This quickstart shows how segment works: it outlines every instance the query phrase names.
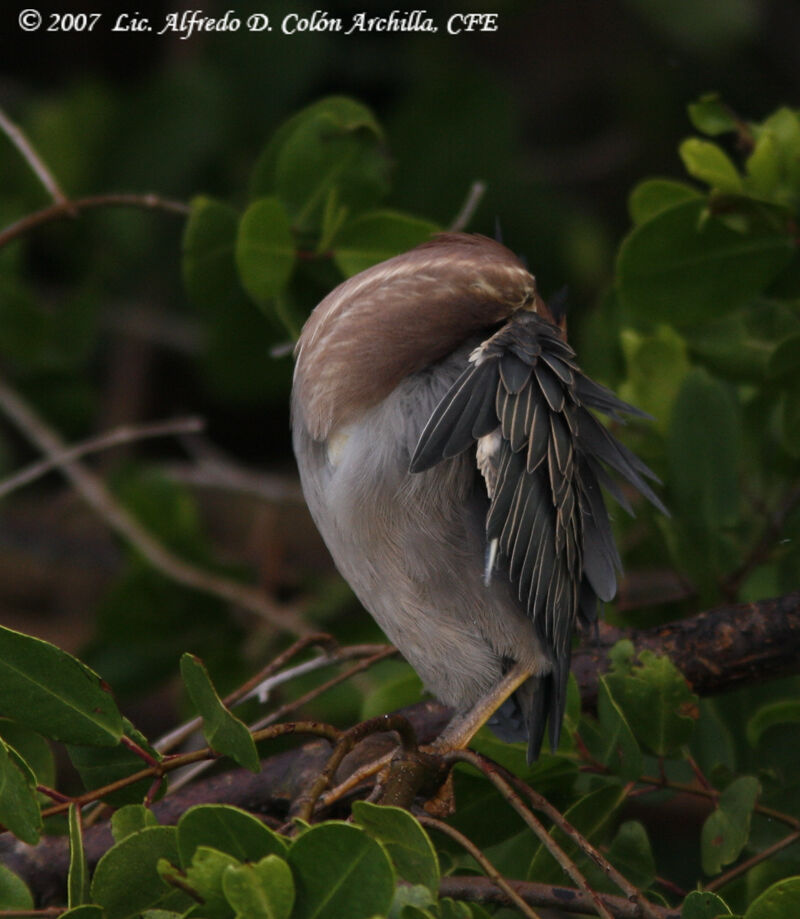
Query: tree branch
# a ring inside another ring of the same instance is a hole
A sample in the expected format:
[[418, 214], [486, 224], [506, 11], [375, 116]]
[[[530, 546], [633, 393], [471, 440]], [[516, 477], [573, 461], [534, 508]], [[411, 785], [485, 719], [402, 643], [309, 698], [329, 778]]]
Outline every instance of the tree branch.
[[64, 458], [66, 446], [60, 438], [19, 394], [0, 379], [0, 407], [26, 437], [55, 464], [83, 498], [113, 530], [144, 556], [155, 568], [184, 586], [210, 594], [255, 613], [278, 628], [298, 635], [307, 634], [310, 630], [294, 611], [277, 605], [257, 589], [198, 568], [175, 555], [134, 518], [111, 494], [101, 480], [75, 459]]

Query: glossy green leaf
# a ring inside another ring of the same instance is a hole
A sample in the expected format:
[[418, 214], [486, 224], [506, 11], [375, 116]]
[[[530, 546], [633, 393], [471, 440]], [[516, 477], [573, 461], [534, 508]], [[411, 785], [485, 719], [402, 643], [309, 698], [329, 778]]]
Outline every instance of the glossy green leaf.
[[150, 826], [157, 826], [158, 822], [152, 810], [140, 804], [129, 804], [116, 809], [111, 816], [111, 831], [115, 842], [119, 842], [131, 834]]
[[622, 710], [635, 737], [652, 752], [658, 755], [667, 755], [674, 752], [689, 741], [698, 715], [697, 698], [691, 691], [684, 677], [667, 657], [659, 657], [645, 650], [639, 656], [638, 662], [629, 672], [619, 671], [610, 673], [605, 678], [614, 699]]
[[730, 915], [731, 912], [724, 900], [715, 893], [707, 891], [692, 891], [685, 899], [681, 909], [681, 919], [717, 919], [722, 916]]
[[380, 806], [366, 802], [360, 801], [353, 804], [352, 811], [354, 821], [365, 829], [368, 835], [382, 843], [388, 854], [399, 877], [411, 885], [421, 885], [427, 888], [433, 896], [437, 896], [440, 876], [437, 854], [429, 837], [417, 820], [407, 811], [397, 807]]
[[295, 897], [294, 881], [288, 864], [276, 855], [269, 855], [255, 864], [251, 864], [228, 868], [223, 875], [223, 890], [228, 902], [235, 910], [236, 919], [288, 919], [292, 914]]
[[673, 406], [683, 380], [690, 368], [685, 341], [673, 328], [661, 325], [653, 335], [642, 335], [630, 329], [622, 330], [621, 341], [627, 369], [627, 379], [619, 388], [620, 397], [654, 416], [654, 426], [663, 434], [668, 430]]
[[235, 253], [236, 263], [243, 287], [256, 303], [263, 307], [285, 290], [295, 264], [296, 248], [288, 216], [284, 207], [276, 197], [266, 197], [257, 200], [248, 207], [240, 221], [236, 241]]
[[[145, 761], [125, 745], [121, 744], [112, 748], [98, 748], [71, 744], [66, 747], [71, 760], [87, 789], [97, 789], [109, 785], [146, 768]], [[133, 803], [140, 803], [145, 795], [153, 790], [153, 777], [148, 775], [135, 783], [113, 791], [102, 799], [114, 808]], [[123, 723], [125, 735], [142, 747], [154, 758], [159, 760], [160, 756], [150, 745], [145, 737], [124, 718]], [[165, 779], [161, 784], [162, 790], [165, 785]]]
[[737, 119], [731, 109], [723, 103], [718, 93], [710, 93], [702, 96], [695, 102], [687, 106], [689, 117], [695, 128], [707, 135], [712, 136], [735, 131], [737, 127]]
[[631, 219], [634, 224], [641, 224], [653, 218], [663, 211], [688, 200], [697, 199], [701, 197], [696, 189], [685, 183], [670, 179], [653, 178], [645, 180], [637, 185], [630, 194], [628, 201], [628, 208]]
[[752, 813], [760, 789], [757, 779], [747, 776], [742, 776], [734, 780], [720, 795], [717, 808], [705, 821], [701, 835], [701, 850], [703, 871], [709, 875], [718, 874], [724, 866], [736, 860], [742, 851], [748, 840]]
[[111, 746], [118, 742], [122, 734], [122, 719], [111, 693], [100, 677], [73, 656], [44, 641], [0, 626], [0, 714], [10, 717], [48, 737], [70, 743]]
[[[229, 919], [231, 914], [230, 905], [223, 890], [223, 876], [228, 869], [240, 867], [240, 863], [231, 856], [211, 847], [201, 846], [194, 852], [191, 863], [185, 872], [185, 877], [181, 878], [182, 883], [177, 885], [199, 899], [202, 906], [200, 911], [204, 919]], [[162, 878], [168, 881], [171, 872], [178, 872], [173, 866], [166, 867], [166, 863], [162, 862], [158, 869]]]
[[372, 113], [364, 105], [345, 97], [328, 97], [317, 102], [295, 115], [277, 131], [255, 168], [251, 188], [254, 196], [275, 194], [285, 205], [297, 230], [304, 232], [320, 228], [330, 192], [335, 189], [337, 202], [353, 215], [376, 204], [388, 189], [388, 158], [384, 152], [382, 132]]
[[83, 843], [83, 830], [80, 811], [75, 804], [71, 802], [68, 817], [69, 835], [69, 850], [70, 856], [67, 881], [68, 905], [71, 908], [87, 904], [89, 900], [89, 871]]
[[192, 700], [203, 720], [203, 732], [211, 748], [219, 754], [229, 756], [241, 765], [255, 773], [260, 770], [260, 761], [252, 736], [244, 723], [226, 709], [218, 695], [202, 662], [193, 655], [187, 653], [182, 656], [180, 664], [182, 678]]
[[156, 904], [171, 891], [160, 878], [157, 867], [160, 858], [176, 864], [178, 858], [176, 832], [175, 827], [147, 827], [127, 837], [107, 851], [101, 858], [96, 866], [91, 885], [91, 893], [95, 901], [103, 907], [107, 919], [127, 919]]
[[682, 326], [725, 314], [748, 302], [768, 285], [790, 261], [794, 254], [794, 247], [789, 235], [767, 221], [754, 221], [750, 232], [743, 234], [735, 231], [713, 217], [700, 224], [705, 205], [702, 200], [690, 200], [664, 210], [642, 225], [635, 227], [622, 243], [617, 261], [618, 293], [622, 306], [635, 318], [646, 323], [665, 322]]
[[595, 759], [605, 765], [615, 774], [628, 781], [637, 779], [641, 775], [643, 770], [641, 750], [619, 706], [613, 697], [606, 678], [601, 676], [598, 688], [598, 722], [585, 721], [581, 730], [581, 736], [589, 751]]
[[706, 183], [712, 188], [724, 192], [734, 194], [742, 191], [742, 178], [731, 160], [717, 144], [697, 138], [688, 138], [679, 146], [679, 153], [689, 174]]
[[337, 919], [346, 915], [350, 919], [364, 919], [386, 913], [392, 901], [395, 887], [395, 873], [388, 855], [382, 846], [361, 830], [346, 824], [328, 823], [312, 827], [295, 840], [289, 851], [288, 860], [294, 876], [296, 888], [296, 900], [293, 919]]
[[25, 761], [10, 747], [0, 740], [0, 825], [3, 825], [22, 841], [34, 845], [38, 842], [43, 827], [38, 803], [35, 777]]
[[638, 821], [627, 821], [621, 824], [611, 844], [608, 854], [609, 861], [628, 878], [631, 883], [640, 890], [647, 890], [654, 882], [656, 875], [656, 867], [647, 832], [644, 826]]
[[408, 250], [430, 239], [440, 228], [434, 223], [391, 210], [381, 210], [364, 214], [342, 226], [332, 241], [334, 260], [345, 276], [351, 276], [371, 266]]
[[744, 919], [786, 919], [800, 915], [800, 876], [786, 878], [774, 884], [756, 898], [750, 905], [745, 913]]
[[[617, 811], [625, 799], [625, 789], [620, 785], [609, 784], [601, 787], [585, 795], [564, 812], [564, 818], [587, 839], [594, 843], [606, 829]], [[540, 843], [528, 868], [526, 879], [537, 882], [559, 884], [565, 882], [565, 875], [563, 870], [545, 848]], [[580, 854], [577, 845], [560, 830], [555, 827], [550, 833], [565, 853], [574, 859]]]
[[32, 910], [34, 906], [34, 900], [31, 892], [23, 880], [0, 863], [0, 910]]
[[191, 862], [194, 851], [200, 846], [210, 846], [227, 853], [240, 861], [255, 862], [270, 854], [285, 856], [288, 846], [285, 840], [248, 812], [232, 806], [222, 805], [201, 804], [190, 808], [182, 815], [178, 823], [178, 845], [181, 866], [187, 867]]

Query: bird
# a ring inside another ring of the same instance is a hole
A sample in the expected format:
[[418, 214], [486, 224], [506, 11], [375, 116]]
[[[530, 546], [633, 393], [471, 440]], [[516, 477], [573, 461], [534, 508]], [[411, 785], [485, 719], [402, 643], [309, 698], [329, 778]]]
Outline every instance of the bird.
[[540, 297], [535, 279], [521, 259], [499, 241], [477, 234], [445, 232], [348, 278], [322, 299], [306, 320], [296, 345], [291, 402], [292, 441], [306, 503], [342, 577], [431, 692], [469, 726], [450, 730], [453, 746], [465, 745], [483, 720], [504, 740], [527, 741], [528, 763], [539, 757], [546, 729], [552, 751], [558, 749], [575, 627], [596, 627], [599, 604], [613, 599], [621, 566], [602, 490], [633, 514], [623, 482], [666, 513], [649, 482], [658, 482], [652, 471], [599, 421], [596, 412], [622, 422], [625, 416], [651, 417], [583, 374], [566, 339], [563, 313]]

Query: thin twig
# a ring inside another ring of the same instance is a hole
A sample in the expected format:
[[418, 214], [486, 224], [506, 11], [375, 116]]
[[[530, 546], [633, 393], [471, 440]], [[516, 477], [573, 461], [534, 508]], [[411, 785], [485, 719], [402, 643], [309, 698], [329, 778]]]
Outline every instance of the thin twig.
[[582, 892], [591, 899], [595, 906], [598, 915], [604, 919], [613, 919], [602, 902], [598, 893], [590, 887], [587, 880], [575, 863], [534, 815], [522, 802], [518, 795], [500, 773], [498, 768], [483, 757], [467, 750], [453, 751], [444, 758], [451, 762], [461, 761], [469, 763], [483, 773], [497, 789], [533, 832], [554, 859]]
[[0, 407], [29, 440], [45, 453], [47, 457], [57, 462], [59, 468], [83, 498], [105, 521], [115, 532], [126, 540], [161, 572], [184, 586], [210, 594], [255, 613], [278, 628], [300, 636], [310, 631], [293, 610], [277, 605], [255, 588], [202, 570], [176, 556], [134, 518], [110, 493], [102, 481], [77, 461], [59, 461], [58, 457], [64, 452], [65, 446], [62, 440], [30, 406], [4, 381], [0, 380]]
[[574, 842], [583, 853], [595, 863], [628, 898], [639, 903], [644, 916], [653, 916], [652, 906], [635, 886], [630, 883], [595, 847], [566, 820], [562, 813], [543, 796], [511, 773], [505, 773], [505, 777], [514, 788], [530, 800], [533, 808], [543, 813], [570, 839]]
[[474, 843], [453, 827], [435, 818], [421, 814], [416, 814], [417, 818], [422, 825], [435, 829], [454, 840], [472, 856], [490, 880], [500, 888], [522, 914], [530, 919], [541, 919], [540, 914], [527, 904]]
[[74, 217], [83, 211], [91, 209], [118, 206], [161, 210], [186, 216], [191, 212], [190, 207], [182, 202], [162, 198], [154, 194], [111, 193], [70, 200], [62, 200], [55, 204], [29, 214], [0, 231], [0, 248], [29, 232], [40, 225], [66, 217]]
[[90, 454], [128, 443], [152, 438], [197, 432], [203, 429], [205, 421], [196, 417], [185, 417], [151, 424], [133, 425], [124, 425], [69, 448], [54, 456], [34, 462], [0, 482], [0, 498], [58, 468], [64, 464]]
[[756, 854], [745, 860], [704, 886], [704, 890], [713, 891], [718, 890], [745, 873], [755, 866], [765, 861], [796, 842], [800, 841], [800, 832], [795, 831]]
[[57, 204], [69, 211], [71, 205], [55, 178], [34, 149], [23, 132], [5, 113], [0, 107], [0, 127], [19, 151], [46, 190]]
[[464, 230], [470, 222], [478, 206], [486, 191], [487, 187], [485, 182], [478, 180], [471, 185], [466, 198], [461, 208], [456, 216], [451, 223], [449, 229], [452, 232], [459, 232]]

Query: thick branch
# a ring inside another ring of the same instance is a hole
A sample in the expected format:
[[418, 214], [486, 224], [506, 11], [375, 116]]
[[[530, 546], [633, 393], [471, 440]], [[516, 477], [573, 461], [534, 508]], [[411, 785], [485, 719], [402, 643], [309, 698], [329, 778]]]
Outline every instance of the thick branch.
[[668, 656], [684, 675], [696, 693], [702, 696], [728, 691], [800, 672], [800, 590], [785, 596], [752, 603], [721, 606], [686, 619], [644, 630], [601, 627], [598, 640], [584, 643], [574, 656], [573, 669], [580, 687], [584, 707], [595, 708], [598, 676], [608, 669], [607, 651], [620, 639], [631, 639], [638, 653], [645, 650]]
[[[599, 640], [580, 649], [575, 657], [575, 668], [585, 708], [596, 702], [598, 676], [607, 668], [607, 649], [620, 638], [630, 638], [637, 651], [647, 650], [668, 655], [701, 695], [708, 695], [800, 671], [800, 591], [786, 596], [757, 603], [721, 607], [678, 622], [647, 630], [602, 629]], [[240, 768], [196, 782], [153, 807], [161, 823], [174, 823], [188, 807], [198, 803], [225, 803], [281, 819], [288, 811], [292, 801], [313, 783], [328, 762], [331, 747], [326, 741], [315, 741], [265, 760], [258, 776]], [[44, 895], [55, 896], [62, 889], [68, 866], [68, 852], [63, 838], [47, 839], [34, 849], [5, 836], [0, 842], [0, 860]], [[440, 735], [452, 712], [434, 701], [425, 701], [401, 712], [414, 726], [420, 744], [427, 744]], [[371, 735], [343, 759], [334, 779], [339, 783], [366, 764], [390, 752], [397, 744], [394, 734]], [[94, 863], [112, 843], [106, 826], [88, 828], [85, 838], [89, 863]], [[606, 898], [611, 912], [618, 917], [633, 916], [635, 912], [622, 912]], [[582, 912], [581, 900], [572, 898], [568, 905], [571, 912]], [[560, 897], [562, 888], [548, 888], [549, 896]], [[528, 901], [537, 905], [557, 905], [535, 900]], [[516, 887], [527, 900], [526, 887]], [[485, 896], [493, 897], [488, 886]]]

